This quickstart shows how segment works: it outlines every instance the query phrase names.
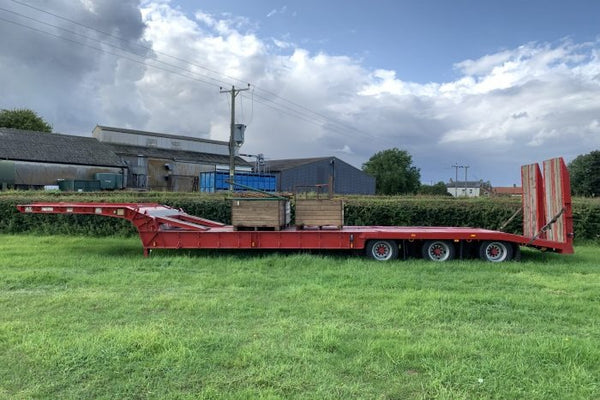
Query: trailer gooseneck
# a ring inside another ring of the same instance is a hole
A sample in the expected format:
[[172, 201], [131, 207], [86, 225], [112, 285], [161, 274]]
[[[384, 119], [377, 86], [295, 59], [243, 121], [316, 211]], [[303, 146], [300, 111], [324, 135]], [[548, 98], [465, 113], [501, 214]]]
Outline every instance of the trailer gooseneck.
[[371, 258], [382, 261], [415, 255], [436, 261], [443, 261], [475, 255], [492, 262], [506, 261], [518, 257], [520, 245], [560, 253], [573, 253], [573, 225], [568, 171], [561, 157], [543, 162], [543, 175], [538, 164], [522, 166], [523, 194], [523, 236], [485, 229], [457, 227], [344, 226], [331, 229], [302, 229], [293, 226], [278, 230], [237, 230], [233, 226], [190, 215], [180, 210], [153, 203], [36, 203], [16, 206], [21, 213], [61, 214], [89, 214], [127, 219], [132, 222], [139, 232], [145, 256], [153, 249], [261, 249], [334, 250], [362, 250]]

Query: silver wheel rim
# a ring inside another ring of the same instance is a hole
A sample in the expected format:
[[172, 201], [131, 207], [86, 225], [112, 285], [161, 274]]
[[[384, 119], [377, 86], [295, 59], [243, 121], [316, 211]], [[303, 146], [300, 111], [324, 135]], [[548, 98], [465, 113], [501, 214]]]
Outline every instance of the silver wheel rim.
[[501, 262], [505, 260], [507, 256], [508, 252], [505, 244], [500, 242], [490, 242], [485, 248], [485, 255], [488, 260], [492, 262]]
[[385, 241], [378, 241], [373, 244], [371, 252], [374, 259], [381, 261], [389, 260], [392, 256], [393, 250], [389, 242]]
[[437, 241], [430, 244], [427, 249], [427, 253], [430, 259], [434, 261], [447, 261], [450, 256], [450, 249], [448, 244], [441, 241]]

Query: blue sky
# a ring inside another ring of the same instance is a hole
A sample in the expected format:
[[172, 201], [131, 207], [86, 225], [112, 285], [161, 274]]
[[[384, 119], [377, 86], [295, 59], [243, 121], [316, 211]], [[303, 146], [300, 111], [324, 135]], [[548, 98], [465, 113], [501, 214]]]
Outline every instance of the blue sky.
[[238, 95], [236, 121], [248, 125], [243, 153], [263, 153], [267, 159], [336, 156], [360, 168], [376, 152], [395, 147], [410, 152], [425, 184], [454, 178], [453, 164], [469, 165], [469, 179], [490, 181], [495, 186], [520, 184], [520, 165], [561, 155], [567, 160], [600, 148], [600, 1], [362, 1], [299, 1], [295, 2], [212, 0], [199, 1], [177, 0], [5, 0], [0, 11], [0, 56], [0, 108], [32, 108], [52, 124], [56, 132], [89, 136], [96, 124], [222, 140], [228, 140], [230, 108], [228, 97], [220, 93], [220, 87], [251, 85], [251, 90]]
[[323, 51], [329, 54], [345, 55], [362, 60], [363, 64], [371, 68], [393, 69], [401, 79], [422, 83], [450, 80], [457, 76], [452, 65], [467, 59], [472, 59], [532, 42], [555, 42], [567, 38], [580, 42], [595, 40], [600, 31], [600, 1], [590, 0], [559, 1], [553, 0], [396, 0], [354, 1], [334, 0], [319, 1], [309, 0], [289, 2], [261, 0], [256, 1], [222, 0], [186, 1], [174, 0], [171, 5], [177, 5], [190, 14], [200, 9], [215, 15], [235, 15], [249, 18], [258, 36], [293, 42], [313, 52]]

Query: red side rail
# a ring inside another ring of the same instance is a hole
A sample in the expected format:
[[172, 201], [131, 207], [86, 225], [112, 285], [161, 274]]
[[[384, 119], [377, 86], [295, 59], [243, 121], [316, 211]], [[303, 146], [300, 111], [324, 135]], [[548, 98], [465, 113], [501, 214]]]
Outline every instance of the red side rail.
[[23, 213], [56, 214], [89, 214], [126, 219], [132, 222], [139, 232], [155, 232], [161, 229], [169, 229], [178, 228], [193, 231], [204, 231], [214, 227], [223, 227], [222, 223], [190, 215], [180, 210], [155, 203], [35, 203], [27, 205], [18, 205], [17, 209]]

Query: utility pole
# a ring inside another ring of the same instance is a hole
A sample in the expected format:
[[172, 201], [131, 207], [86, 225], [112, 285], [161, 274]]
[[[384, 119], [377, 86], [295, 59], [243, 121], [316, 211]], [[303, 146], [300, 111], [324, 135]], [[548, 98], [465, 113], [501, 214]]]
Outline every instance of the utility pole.
[[471, 166], [463, 166], [463, 167], [465, 170], [465, 196], [468, 197], [467, 190], [467, 184], [468, 186], [467, 179], [467, 174], [468, 168]]
[[458, 197], [458, 170], [459, 168], [463, 168], [463, 166], [459, 166], [458, 163], [454, 163], [456, 164], [451, 166], [451, 167], [455, 168], [455, 189], [455, 197]]
[[249, 83], [247, 88], [240, 89], [236, 89], [235, 86], [232, 86], [231, 90], [224, 90], [221, 86], [220, 93], [231, 93], [231, 122], [230, 127], [229, 150], [229, 191], [232, 192], [234, 188], [235, 161], [235, 154], [236, 144], [234, 139], [235, 127], [235, 99], [238, 94], [243, 91], [249, 90], [250, 85]]

